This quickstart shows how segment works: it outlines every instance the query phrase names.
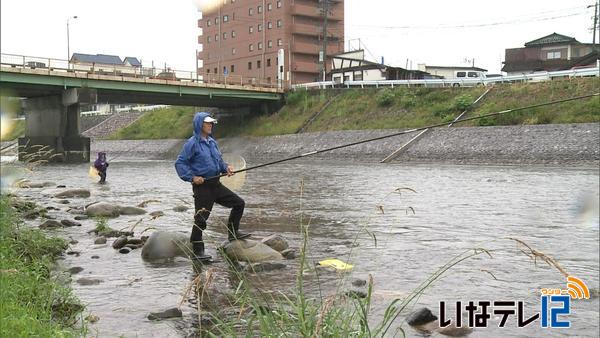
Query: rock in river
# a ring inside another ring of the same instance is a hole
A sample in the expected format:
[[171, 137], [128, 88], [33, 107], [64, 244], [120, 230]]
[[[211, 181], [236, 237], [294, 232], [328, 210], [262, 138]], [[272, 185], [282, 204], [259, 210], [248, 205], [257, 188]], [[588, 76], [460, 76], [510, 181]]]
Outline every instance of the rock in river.
[[91, 196], [90, 190], [86, 189], [70, 189], [54, 194], [54, 197], [63, 199], [68, 198], [72, 198], [79, 197], [86, 198]]
[[151, 313], [146, 317], [150, 320], [157, 320], [182, 317], [182, 311], [178, 308], [172, 308], [159, 312], [155, 312]]
[[228, 257], [234, 260], [244, 261], [250, 263], [255, 263], [269, 261], [276, 261], [285, 259], [280, 253], [263, 243], [257, 241], [246, 239], [248, 240], [236, 240], [225, 244], [223, 248]]
[[189, 235], [177, 232], [154, 232], [146, 241], [142, 249], [141, 255], [144, 260], [152, 260], [169, 258], [180, 257], [188, 258], [192, 250]]

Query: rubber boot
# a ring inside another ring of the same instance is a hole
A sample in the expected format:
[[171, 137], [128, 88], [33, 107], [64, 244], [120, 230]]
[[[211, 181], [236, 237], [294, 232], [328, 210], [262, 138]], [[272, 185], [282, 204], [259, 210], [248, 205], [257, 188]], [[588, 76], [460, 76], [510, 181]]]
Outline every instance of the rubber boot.
[[205, 254], [205, 251], [204, 242], [196, 242], [194, 243], [193, 244], [193, 255], [191, 259], [203, 262], [208, 262], [212, 260], [212, 256]]
[[244, 239], [252, 236], [252, 234], [251, 233], [247, 233], [241, 232], [236, 228], [238, 227], [234, 227], [233, 224], [229, 224], [228, 227], [228, 239], [230, 242], [236, 240]]

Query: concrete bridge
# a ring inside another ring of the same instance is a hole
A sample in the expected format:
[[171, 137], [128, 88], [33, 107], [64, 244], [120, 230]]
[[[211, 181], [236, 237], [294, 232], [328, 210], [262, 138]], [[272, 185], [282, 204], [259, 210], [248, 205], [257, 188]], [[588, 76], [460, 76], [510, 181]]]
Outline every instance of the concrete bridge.
[[[233, 112], [246, 110], [270, 112], [280, 107], [283, 96], [283, 89], [229, 84], [208, 84], [190, 79], [165, 79], [99, 74], [74, 70], [68, 66], [64, 68], [39, 67], [7, 63], [3, 60], [0, 66], [0, 95], [25, 98], [26, 128], [25, 137], [19, 139], [19, 160], [30, 159], [38, 159], [56, 162], [86, 162], [90, 160], [90, 139], [80, 136], [79, 116], [81, 104], [108, 103], [132, 103], [219, 107]], [[42, 147], [51, 151], [39, 152]]]

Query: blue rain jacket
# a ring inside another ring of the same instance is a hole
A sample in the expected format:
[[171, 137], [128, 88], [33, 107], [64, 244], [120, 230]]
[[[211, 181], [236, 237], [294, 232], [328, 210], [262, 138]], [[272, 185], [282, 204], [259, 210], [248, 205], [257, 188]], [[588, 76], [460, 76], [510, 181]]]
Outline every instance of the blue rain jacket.
[[223, 161], [222, 156], [218, 148], [216, 141], [209, 135], [206, 140], [201, 139], [201, 131], [203, 123], [205, 117], [210, 115], [205, 112], [199, 112], [194, 115], [193, 124], [194, 134], [185, 143], [175, 163], [175, 167], [178, 175], [182, 180], [190, 182], [192, 181], [193, 176], [200, 176], [206, 178], [214, 176], [227, 172], [227, 164]]

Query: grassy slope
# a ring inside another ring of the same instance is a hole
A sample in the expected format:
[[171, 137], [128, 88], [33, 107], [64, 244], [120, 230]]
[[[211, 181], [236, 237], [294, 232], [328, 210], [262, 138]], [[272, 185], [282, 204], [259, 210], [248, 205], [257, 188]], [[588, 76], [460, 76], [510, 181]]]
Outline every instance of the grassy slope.
[[194, 114], [193, 108], [189, 107], [170, 107], [149, 112], [143, 115], [138, 121], [127, 127], [119, 130], [109, 137], [109, 139], [161, 139], [176, 138], [181, 139], [188, 138], [192, 133], [192, 121]]
[[71, 294], [69, 290], [57, 284], [49, 277], [52, 260], [68, 246], [64, 240], [56, 238], [48, 238], [38, 230], [19, 228], [19, 221], [9, 204], [7, 196], [0, 196], [0, 323], [0, 337], [49, 337], [76, 336], [80, 334], [69, 329], [69, 325], [73, 324], [81, 307]]
[[[466, 88], [448, 88], [399, 87], [379, 89], [372, 88], [343, 90], [309, 127], [308, 131], [403, 128], [412, 128], [450, 121], [487, 89], [482, 87]], [[558, 80], [536, 83], [497, 85], [468, 116], [500, 111], [570, 97], [600, 92], [600, 80], [596, 77]], [[316, 112], [320, 110], [334, 93], [330, 91], [324, 92], [296, 91], [288, 95], [286, 104], [278, 113], [247, 119], [242, 122], [218, 124], [217, 136], [262, 136], [294, 133]], [[499, 125], [600, 122], [600, 99], [596, 97], [506, 115], [496, 118], [468, 122], [461, 125]], [[148, 113], [137, 122], [115, 134], [112, 138], [119, 139], [183, 138], [191, 136], [192, 107], [173, 107]]]

